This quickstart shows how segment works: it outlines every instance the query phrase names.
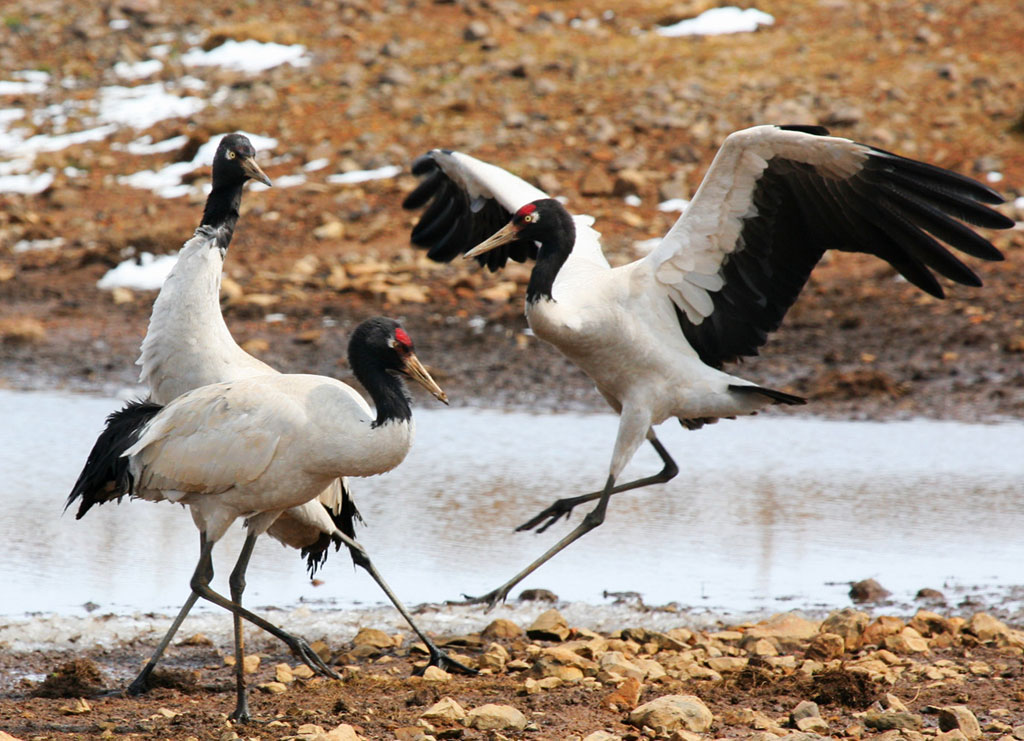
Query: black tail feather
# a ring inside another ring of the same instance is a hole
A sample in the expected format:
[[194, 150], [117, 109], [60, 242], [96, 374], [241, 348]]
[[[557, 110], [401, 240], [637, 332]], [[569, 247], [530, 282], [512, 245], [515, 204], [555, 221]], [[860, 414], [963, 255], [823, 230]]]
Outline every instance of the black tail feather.
[[[363, 522], [363, 518], [357, 509], [350, 492], [343, 482], [342, 499], [342, 507], [340, 513], [335, 513], [330, 507], [324, 506], [338, 530], [355, 540], [355, 521]], [[302, 556], [306, 558], [308, 571], [311, 578], [326, 562], [329, 552], [329, 546], [333, 540], [336, 550], [340, 548], [343, 541], [324, 532], [317, 541], [301, 550]], [[356, 553], [351, 553], [354, 563], [359, 563]]]
[[776, 390], [758, 386], [750, 385], [729, 384], [729, 390], [736, 393], [755, 393], [761, 395], [770, 399], [777, 404], [796, 405], [801, 405], [806, 404], [806, 399], [801, 397]]
[[122, 457], [123, 453], [137, 441], [145, 425], [161, 410], [163, 406], [150, 401], [135, 400], [130, 402], [123, 408], [109, 415], [104, 429], [97, 439], [65, 505], [65, 510], [77, 500], [81, 500], [76, 519], [81, 519], [93, 505], [105, 503], [113, 499], [119, 500], [130, 491], [132, 482], [128, 467], [128, 460]]

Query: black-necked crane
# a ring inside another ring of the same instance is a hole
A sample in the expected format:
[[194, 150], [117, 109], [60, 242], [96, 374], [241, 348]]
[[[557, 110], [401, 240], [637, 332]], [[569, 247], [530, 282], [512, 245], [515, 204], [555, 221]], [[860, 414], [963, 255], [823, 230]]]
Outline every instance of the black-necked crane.
[[[164, 406], [187, 391], [210, 384], [278, 373], [275, 369], [246, 352], [236, 343], [225, 322], [220, 305], [220, 290], [224, 259], [237, 225], [244, 184], [252, 178], [268, 185], [272, 183], [256, 162], [254, 148], [246, 136], [229, 133], [220, 140], [212, 163], [212, 188], [206, 202], [201, 223], [194, 236], [183, 245], [176, 263], [156, 298], [139, 360], [141, 382], [148, 387], [151, 401]], [[359, 517], [344, 479], [332, 482], [317, 498], [285, 511], [271, 524], [267, 534], [287, 545], [301, 550], [311, 573], [326, 560], [330, 544], [342, 545], [341, 534], [354, 539], [354, 520]], [[423, 633], [377, 571], [363, 549], [349, 549], [354, 561], [372, 576], [428, 648], [430, 663], [462, 670]], [[134, 695], [146, 689], [149, 677], [172, 638], [199, 596], [191, 593], [148, 663], [125, 691]], [[83, 516], [88, 505], [77, 514]]]
[[[950, 171], [829, 134], [824, 128], [763, 125], [736, 132], [726, 138], [689, 205], [658, 245], [645, 258], [611, 269], [589, 217], [570, 215], [560, 202], [508, 172], [458, 152], [434, 150], [415, 161], [412, 172], [424, 178], [402, 205], [413, 210], [428, 204], [410, 238], [437, 262], [473, 257], [494, 272], [511, 260], [536, 260], [526, 291], [526, 315], [533, 333], [556, 347], [587, 374], [620, 419], [607, 479], [601, 491], [559, 500], [517, 529], [543, 531], [584, 502], [599, 500], [578, 526], [528, 566], [492, 592], [468, 601], [495, 605], [506, 598], [511, 588], [558, 552], [603, 522], [611, 494], [671, 480], [679, 469], [653, 430], [672, 416], [691, 429], [718, 419], [754, 413], [770, 404], [803, 404], [804, 399], [725, 373], [724, 364], [756, 353], [782, 321], [822, 255], [829, 249], [870, 253], [888, 262], [910, 282], [938, 298], [945, 294], [933, 271], [957, 283], [978, 287], [981, 279], [939, 242], [986, 261], [1003, 259], [997, 248], [963, 223], [994, 229], [1011, 228], [1013, 221], [983, 204], [1002, 204], [1001, 196], [981, 183]], [[663, 469], [654, 475], [618, 485], [618, 476], [646, 439], [663, 461]]]
[[[188, 392], [165, 405], [134, 401], [110, 416], [67, 503], [80, 500], [81, 513], [94, 504], [127, 495], [152, 501], [169, 501], [188, 506], [200, 534], [200, 556], [190, 583], [193, 593], [234, 613], [237, 703], [231, 718], [247, 721], [249, 713], [244, 676], [240, 619], [244, 618], [284, 641], [306, 662], [328, 676], [338, 677], [307, 644], [241, 606], [247, 564], [257, 537], [268, 530], [283, 512], [313, 500], [335, 480], [343, 476], [371, 476], [391, 470], [403, 461], [412, 443], [413, 429], [410, 401], [402, 376], [410, 377], [447, 404], [446, 396], [415, 355], [411, 338], [395, 320], [378, 317], [362, 322], [352, 334], [347, 351], [350, 367], [373, 401], [375, 413], [355, 389], [330, 377], [300, 374], [271, 374], [203, 386]], [[242, 519], [248, 529], [245, 544], [230, 578], [231, 600], [209, 587], [213, 574], [211, 549], [235, 520]], [[362, 549], [357, 542], [335, 530], [335, 534], [354, 552]]]

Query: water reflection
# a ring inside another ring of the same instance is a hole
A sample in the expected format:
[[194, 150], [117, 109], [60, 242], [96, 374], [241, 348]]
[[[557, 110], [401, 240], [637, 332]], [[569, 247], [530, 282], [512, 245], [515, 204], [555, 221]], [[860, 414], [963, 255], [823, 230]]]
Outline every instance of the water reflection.
[[[973, 425], [927, 421], [880, 423], [823, 421], [766, 415], [689, 432], [667, 424], [658, 432], [682, 471], [672, 483], [614, 497], [606, 523], [544, 566], [521, 586], [550, 588], [565, 599], [602, 602], [602, 591], [639, 591], [650, 604], [674, 602], [730, 611], [847, 604], [845, 582], [872, 577], [907, 599], [922, 586], [943, 589], [946, 584], [1015, 585], [1024, 555], [1024, 498], [1020, 497], [1024, 424]], [[417, 439], [408, 460], [393, 473], [356, 482], [356, 498], [368, 524], [358, 534], [393, 587], [409, 603], [457, 598], [461, 592], [482, 593], [497, 585], [563, 535], [570, 526], [562, 523], [540, 536], [511, 531], [557, 497], [591, 490], [603, 482], [616, 428], [614, 416], [597, 414], [536, 415], [468, 409], [437, 409], [418, 404]], [[43, 610], [72, 614], [91, 601], [110, 611], [174, 610], [185, 597], [199, 541], [187, 512], [174, 505], [130, 502], [96, 508], [80, 522], [60, 508], [107, 413], [120, 404], [113, 400], [80, 396], [0, 391], [0, 468], [1, 615]], [[332, 555], [316, 587], [308, 579], [298, 554], [264, 538], [252, 560], [247, 597], [251, 605], [287, 605], [322, 600], [341, 605], [382, 602], [377, 587], [340, 553]], [[237, 526], [215, 551], [216, 587], [226, 591], [226, 577], [242, 539]], [[644, 475], [659, 468], [657, 456], [643, 448], [624, 476]]]

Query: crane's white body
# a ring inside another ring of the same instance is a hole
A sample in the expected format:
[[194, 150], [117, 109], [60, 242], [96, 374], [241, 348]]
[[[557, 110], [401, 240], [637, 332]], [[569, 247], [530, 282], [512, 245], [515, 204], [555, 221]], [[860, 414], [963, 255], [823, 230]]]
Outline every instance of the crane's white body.
[[[165, 281], [155, 302], [138, 363], [141, 367], [140, 381], [149, 388], [153, 401], [166, 405], [186, 392], [211, 384], [279, 374], [276, 370], [243, 350], [233, 338], [224, 320], [220, 305], [220, 291], [223, 269], [223, 254], [217, 242], [215, 229], [201, 226], [180, 250], [178, 261]], [[282, 513], [278, 521], [270, 526], [268, 534], [286, 545], [296, 548], [308, 547], [324, 533], [335, 533], [336, 527], [324, 505], [339, 513], [342, 503], [342, 484], [339, 480], [326, 483], [316, 501], [306, 501]]]
[[342, 382], [318, 375], [276, 374], [205, 386], [180, 396], [159, 412], [147, 426], [136, 443], [125, 452], [135, 484], [135, 495], [152, 501], [168, 500], [188, 505], [196, 524], [211, 542], [220, 538], [234, 519], [245, 518], [251, 534], [264, 533], [282, 511], [309, 502], [342, 473], [360, 476], [378, 475], [398, 465], [404, 458], [413, 440], [412, 420], [374, 425], [374, 414], [360, 394]]

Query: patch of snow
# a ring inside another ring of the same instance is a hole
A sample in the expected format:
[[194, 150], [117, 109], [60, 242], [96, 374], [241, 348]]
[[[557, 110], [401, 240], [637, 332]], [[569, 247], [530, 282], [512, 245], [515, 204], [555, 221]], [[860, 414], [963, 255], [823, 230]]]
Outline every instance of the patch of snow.
[[156, 154], [171, 152], [180, 149], [185, 146], [188, 141], [188, 136], [181, 135], [158, 142], [154, 143], [149, 135], [146, 135], [126, 145], [115, 144], [112, 148], [126, 151], [131, 154], [142, 156]]
[[45, 83], [41, 83], [28, 81], [20, 81], [0, 80], [0, 95], [16, 95], [39, 94], [45, 91], [46, 87]]
[[87, 170], [71, 166], [67, 166], [63, 168], [63, 172], [66, 177], [71, 178], [81, 177], [87, 174], [89, 172]]
[[326, 179], [328, 183], [337, 184], [355, 184], [378, 179], [386, 179], [394, 177], [401, 173], [402, 167], [393, 165], [369, 170], [362, 170], [330, 175]]
[[753, 8], [743, 9], [733, 6], [710, 9], [693, 18], [683, 20], [675, 24], [656, 28], [656, 34], [667, 37], [719, 35], [754, 31], [761, 25], [773, 25], [775, 17]]
[[125, 261], [110, 270], [98, 281], [97, 286], [101, 289], [108, 290], [118, 287], [123, 287], [140, 290], [156, 290], [160, 288], [176, 263], [178, 258], [177, 254], [162, 255], [157, 257], [145, 251], [138, 258]]
[[642, 203], [642, 199], [638, 196], [634, 194], [630, 194], [624, 197], [624, 201], [627, 205], [635, 207], [639, 207]]
[[1018, 196], [1014, 201], [1014, 206], [1018, 209], [1024, 209], [1024, 196]]
[[680, 198], [674, 198], [663, 201], [657, 205], [658, 210], [664, 212], [684, 212], [689, 203], [689, 200]]
[[220, 66], [244, 72], [257, 73], [286, 63], [298, 67], [308, 66], [311, 61], [305, 46], [298, 44], [286, 45], [249, 39], [244, 41], [229, 40], [208, 52], [196, 47], [181, 56], [181, 61], [187, 66]]
[[992, 183], [997, 183], [1003, 180], [1004, 176], [1001, 172], [995, 171], [991, 171], [986, 174], [986, 178], [987, 182]]
[[170, 93], [162, 82], [132, 87], [112, 86], [100, 88], [98, 99], [98, 114], [100, 121], [128, 126], [139, 129], [146, 129], [165, 119], [191, 116], [206, 107], [206, 102], [196, 97], [189, 96], [183, 97]]
[[264, 320], [267, 323], [278, 323], [283, 321], [286, 319], [286, 315], [283, 313], [272, 313], [265, 315]]
[[149, 50], [149, 54], [153, 57], [160, 57], [160, 58], [168, 56], [171, 50], [171, 45], [165, 43], [152, 46]]
[[[286, 188], [299, 186], [307, 182], [307, 177], [301, 174], [288, 175], [280, 176], [273, 179], [273, 184], [275, 188]], [[251, 190], [260, 190], [267, 189], [267, 186], [260, 183], [252, 183]]]
[[16, 253], [58, 248], [63, 246], [66, 240], [62, 236], [49, 239], [21, 240], [13, 244], [13, 251]]
[[0, 175], [0, 193], [38, 194], [50, 186], [54, 179], [53, 173], [49, 172], [31, 173]]
[[118, 77], [131, 80], [142, 79], [153, 76], [158, 73], [163, 69], [164, 65], [162, 61], [154, 59], [149, 59], [135, 63], [117, 62], [113, 68], [114, 72]]
[[331, 162], [326, 158], [319, 158], [310, 161], [305, 164], [302, 169], [307, 172], [317, 171], [326, 168]]
[[113, 30], [125, 30], [129, 28], [131, 24], [128, 19], [119, 18], [117, 19], [113, 19], [109, 21], [108, 26]]

